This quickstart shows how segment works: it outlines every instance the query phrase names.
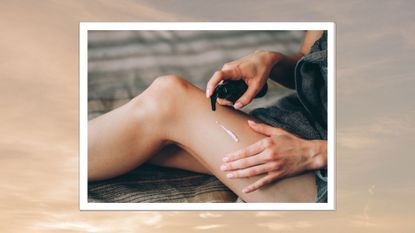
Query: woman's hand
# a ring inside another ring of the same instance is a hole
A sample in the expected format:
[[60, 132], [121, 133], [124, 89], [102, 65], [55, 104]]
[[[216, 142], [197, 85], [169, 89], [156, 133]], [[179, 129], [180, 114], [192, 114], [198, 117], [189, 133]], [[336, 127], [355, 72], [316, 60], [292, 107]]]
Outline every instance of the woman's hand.
[[305, 140], [297, 137], [281, 129], [272, 127], [264, 124], [256, 123], [252, 121], [248, 121], [249, 126], [256, 132], [266, 135], [267, 137], [243, 149], [227, 155], [223, 160], [225, 163], [221, 166], [221, 170], [228, 171], [227, 178], [236, 178], [249, 177], [261, 174], [266, 174], [265, 176], [242, 190], [243, 192], [248, 193], [256, 190], [263, 186], [281, 178], [298, 174], [308, 170], [313, 170], [326, 167], [327, 163], [327, 142], [323, 140]]
[[247, 90], [234, 104], [228, 100], [218, 99], [217, 102], [222, 105], [234, 105], [234, 109], [239, 109], [251, 102], [252, 100], [265, 84], [274, 65], [284, 57], [284, 55], [275, 52], [263, 51], [256, 51], [255, 53], [234, 61], [225, 64], [220, 71], [215, 72], [214, 74], [207, 84], [206, 96], [210, 97], [218, 84], [223, 80], [244, 80], [248, 86]]

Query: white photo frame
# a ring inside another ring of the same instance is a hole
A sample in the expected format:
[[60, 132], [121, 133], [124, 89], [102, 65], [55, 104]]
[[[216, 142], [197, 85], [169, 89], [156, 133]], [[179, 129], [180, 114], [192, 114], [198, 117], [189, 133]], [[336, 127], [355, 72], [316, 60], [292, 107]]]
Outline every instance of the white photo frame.
[[[80, 22], [80, 38], [79, 42], [80, 56], [80, 125], [80, 137], [79, 192], [79, 201], [81, 210], [141, 210], [145, 211], [154, 210], [232, 210], [304, 210], [335, 210], [335, 202], [336, 198], [335, 191], [335, 147], [336, 143], [335, 126], [335, 26], [334, 22], [286, 22], [282, 23], [274, 22], [255, 22], [221, 23], [223, 22], [211, 23], [196, 22], [188, 23], [120, 23], [112, 22], [98, 23]], [[328, 156], [327, 160], [328, 168], [328, 203], [88, 203], [87, 159], [88, 145], [88, 115], [88, 80], [88, 31], [92, 30], [193, 30], [197, 31], [210, 30], [251, 30], [255, 31], [264, 30], [327, 30], [328, 52], [328, 142]]]

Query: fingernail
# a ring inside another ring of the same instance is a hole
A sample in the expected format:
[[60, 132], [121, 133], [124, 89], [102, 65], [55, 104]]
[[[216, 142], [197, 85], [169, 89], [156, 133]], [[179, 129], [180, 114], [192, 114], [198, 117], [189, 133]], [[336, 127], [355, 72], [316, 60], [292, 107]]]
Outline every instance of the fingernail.
[[208, 98], [210, 95], [210, 89], [208, 87], [206, 90], [206, 97]]
[[237, 102], [236, 104], [235, 102], [234, 108], [236, 109], [240, 109], [243, 105], [241, 103]]
[[249, 189], [247, 188], [245, 188], [241, 191], [244, 193], [248, 193], [249, 191]]
[[228, 157], [224, 157], [223, 160], [223, 162], [228, 162], [229, 160], [229, 158]]
[[248, 120], [248, 123], [251, 124], [256, 124], [254, 121], [250, 120]]
[[233, 178], [234, 176], [234, 174], [233, 173], [229, 173], [225, 176], [227, 176], [227, 178]]
[[222, 165], [220, 168], [220, 170], [224, 171], [227, 170], [227, 166], [226, 165]]

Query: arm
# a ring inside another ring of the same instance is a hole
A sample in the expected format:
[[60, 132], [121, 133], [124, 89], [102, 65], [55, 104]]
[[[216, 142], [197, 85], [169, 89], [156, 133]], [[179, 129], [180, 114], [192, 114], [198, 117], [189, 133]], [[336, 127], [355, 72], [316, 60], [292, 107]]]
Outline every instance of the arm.
[[307, 31], [305, 34], [303, 43], [299, 52], [290, 56], [282, 55], [282, 58], [278, 58], [281, 54], [274, 52], [269, 52], [271, 58], [277, 61], [271, 70], [269, 77], [271, 79], [286, 87], [293, 89], [295, 88], [294, 77], [294, 73], [295, 67], [298, 61], [305, 55], [309, 53], [312, 46], [321, 36], [323, 33], [323, 31]]

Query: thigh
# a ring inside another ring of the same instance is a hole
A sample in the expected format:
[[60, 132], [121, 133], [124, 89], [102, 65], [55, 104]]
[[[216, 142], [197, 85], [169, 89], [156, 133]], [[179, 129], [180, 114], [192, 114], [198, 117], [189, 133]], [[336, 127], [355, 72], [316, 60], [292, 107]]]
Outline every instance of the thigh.
[[211, 175], [210, 171], [195, 157], [185, 150], [175, 144], [171, 144], [166, 146], [158, 152], [151, 157], [146, 163], [147, 163], [164, 167], [175, 168], [186, 170], [199, 173], [207, 174]]

